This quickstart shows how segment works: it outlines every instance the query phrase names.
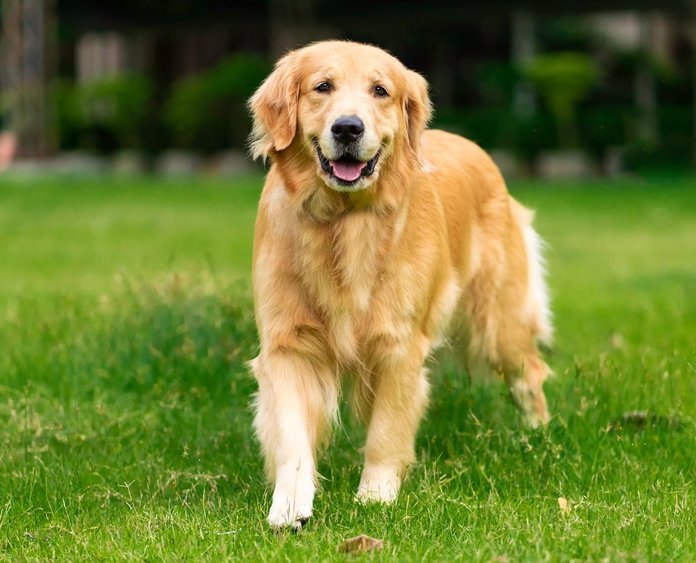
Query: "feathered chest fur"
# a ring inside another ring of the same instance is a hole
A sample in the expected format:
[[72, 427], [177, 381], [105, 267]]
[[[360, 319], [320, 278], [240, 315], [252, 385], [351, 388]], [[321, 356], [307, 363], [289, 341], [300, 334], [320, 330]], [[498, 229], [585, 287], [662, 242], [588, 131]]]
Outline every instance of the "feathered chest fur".
[[386, 219], [381, 216], [378, 221], [373, 212], [368, 210], [348, 213], [325, 224], [305, 224], [296, 234], [295, 269], [302, 283], [307, 300], [322, 320], [326, 330], [326, 336], [337, 357], [343, 361], [351, 363], [356, 360], [361, 348], [380, 324], [384, 303], [385, 288], [395, 273], [392, 268], [392, 256], [397, 252], [404, 221], [403, 213]]

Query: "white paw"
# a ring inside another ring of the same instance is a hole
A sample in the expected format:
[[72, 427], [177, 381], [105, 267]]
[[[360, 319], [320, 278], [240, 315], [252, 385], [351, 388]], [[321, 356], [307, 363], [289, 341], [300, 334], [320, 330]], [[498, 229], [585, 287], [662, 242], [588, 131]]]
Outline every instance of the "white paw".
[[355, 498], [356, 501], [364, 504], [372, 502], [376, 502], [388, 504], [393, 502], [397, 499], [401, 483], [400, 472], [396, 467], [390, 466], [366, 466], [362, 474], [360, 483]]
[[527, 426], [534, 429], [544, 426], [549, 423], [550, 417], [547, 408], [545, 396], [542, 390], [533, 388], [523, 380], [517, 380], [509, 387], [514, 401], [522, 412], [524, 420]]
[[527, 426], [532, 429], [536, 429], [541, 428], [547, 425], [550, 419], [549, 412], [545, 410], [538, 412], [528, 412], [524, 414], [524, 421]]
[[310, 490], [298, 491], [296, 490], [289, 493], [276, 487], [268, 517], [268, 521], [272, 529], [280, 529], [288, 527], [295, 529], [300, 529], [312, 515], [312, 509], [314, 493], [313, 486]]

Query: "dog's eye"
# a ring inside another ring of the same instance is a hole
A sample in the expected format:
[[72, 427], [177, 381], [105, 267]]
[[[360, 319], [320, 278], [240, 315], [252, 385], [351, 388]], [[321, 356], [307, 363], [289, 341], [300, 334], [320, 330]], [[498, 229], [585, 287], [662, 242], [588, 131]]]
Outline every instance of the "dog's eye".
[[387, 91], [384, 87], [380, 85], [376, 85], [373, 90], [375, 95], [378, 97], [386, 97], [389, 95]]
[[315, 91], [322, 93], [327, 93], [331, 91], [332, 89], [332, 85], [328, 82], [323, 82], [321, 83], [315, 87]]

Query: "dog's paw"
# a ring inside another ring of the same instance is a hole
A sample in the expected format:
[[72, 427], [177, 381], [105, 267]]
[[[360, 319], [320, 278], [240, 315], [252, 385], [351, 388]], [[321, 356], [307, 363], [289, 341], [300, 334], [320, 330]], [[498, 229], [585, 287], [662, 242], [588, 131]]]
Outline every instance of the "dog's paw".
[[532, 386], [522, 379], [513, 382], [510, 386], [510, 390], [513, 400], [520, 410], [524, 421], [527, 427], [534, 429], [543, 427], [547, 425], [550, 419], [545, 396], [542, 389], [537, 386]]
[[538, 412], [529, 412], [523, 414], [523, 419], [526, 426], [531, 429], [536, 429], [543, 428], [548, 424], [550, 420], [550, 416], [547, 410], [543, 410]]
[[366, 466], [363, 472], [359, 486], [355, 498], [356, 502], [364, 504], [375, 502], [388, 504], [393, 502], [397, 499], [401, 482], [400, 473], [397, 468], [389, 466]]
[[313, 493], [301, 495], [295, 494], [288, 494], [277, 490], [274, 492], [272, 505], [269, 512], [268, 519], [269, 525], [275, 530], [279, 530], [285, 528], [291, 528], [298, 531], [308, 520], [312, 516]]
[[398, 492], [392, 488], [374, 488], [368, 485], [369, 486], [360, 486], [355, 496], [355, 501], [361, 504], [377, 503], [388, 504], [392, 503], [398, 498]]

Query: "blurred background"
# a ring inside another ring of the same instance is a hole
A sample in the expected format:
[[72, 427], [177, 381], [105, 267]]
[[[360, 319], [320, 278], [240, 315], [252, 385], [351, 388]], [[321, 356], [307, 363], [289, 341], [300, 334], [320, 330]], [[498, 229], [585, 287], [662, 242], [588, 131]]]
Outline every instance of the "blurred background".
[[577, 177], [612, 176], [657, 168], [690, 168], [696, 159], [696, 3], [685, 0], [489, 1], [475, 4], [451, 0], [412, 1], [256, 0], [101, 0], [1, 0], [0, 169], [54, 171], [225, 175], [246, 171], [251, 167], [244, 144], [250, 125], [245, 102], [283, 52], [321, 38], [343, 38], [374, 43], [391, 51], [407, 65], [428, 77], [436, 109], [435, 126], [462, 133], [491, 151], [507, 176]]

